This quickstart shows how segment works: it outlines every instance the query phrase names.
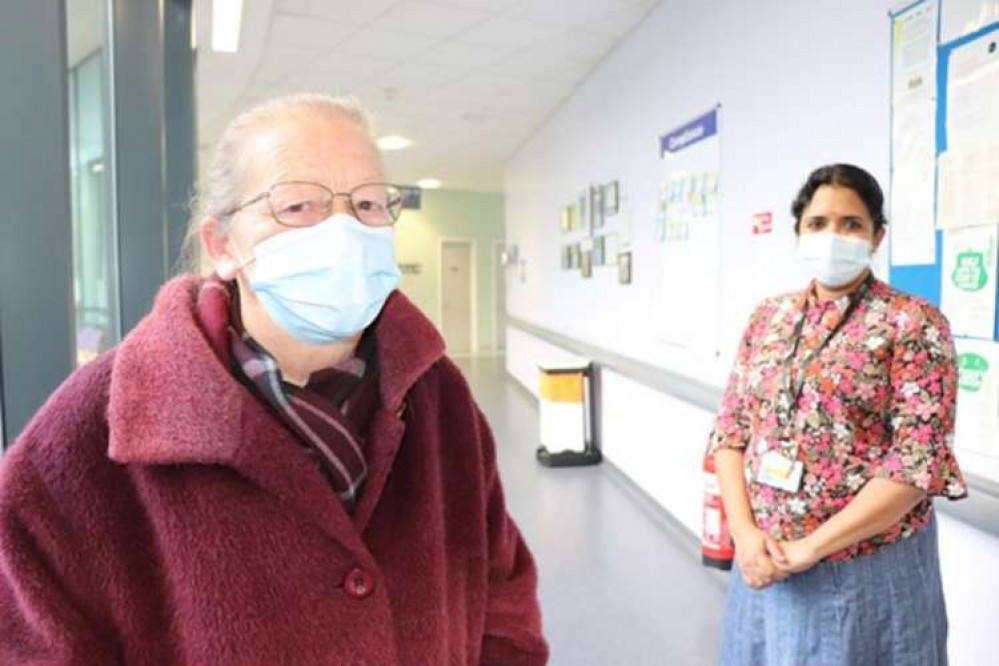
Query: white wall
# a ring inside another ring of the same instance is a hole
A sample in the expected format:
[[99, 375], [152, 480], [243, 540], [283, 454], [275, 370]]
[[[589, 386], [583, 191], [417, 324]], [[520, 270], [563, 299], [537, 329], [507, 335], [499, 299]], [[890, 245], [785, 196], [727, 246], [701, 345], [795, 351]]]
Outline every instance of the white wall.
[[[852, 161], [869, 169], [884, 183], [888, 179], [889, 32], [886, 0], [772, 0], [761, 4], [729, 0], [664, 0], [512, 159], [506, 173], [507, 239], [518, 245], [525, 260], [525, 279], [511, 286], [507, 301], [509, 313], [646, 362], [694, 373], [722, 385], [730, 357], [752, 306], [763, 297], [800, 285], [791, 259], [793, 247], [789, 206], [795, 192], [813, 167], [832, 161]], [[657, 304], [660, 245], [652, 241], [661, 163], [658, 157], [658, 136], [700, 114], [721, 102], [722, 195], [720, 212], [723, 218], [721, 332], [723, 359], [707, 364], [657, 343], [647, 310]], [[560, 269], [558, 221], [561, 209], [588, 183], [619, 179], [632, 223], [634, 284], [619, 287], [613, 270], [596, 270], [591, 281]], [[752, 237], [750, 215], [763, 211], [775, 212], [775, 234]]]
[[601, 393], [603, 400], [601, 416], [602, 451], [612, 462], [673, 515], [693, 534], [700, 535], [702, 519], [703, 479], [702, 471], [703, 455], [714, 414], [650, 388], [617, 373], [605, 369], [601, 371]]
[[540, 398], [539, 373], [539, 363], [570, 363], [575, 357], [568, 352], [535, 337], [516, 328], [508, 327], [506, 355], [507, 371], [514, 377], [537, 398]]
[[999, 560], [999, 540], [963, 522], [938, 514], [941, 564], [950, 625], [949, 655], [954, 666], [994, 664], [997, 660], [995, 641], [995, 612], [999, 595], [999, 576], [994, 575], [995, 565]]
[[[865, 167], [887, 186], [889, 158], [889, 11], [902, 3], [881, 0], [775, 0], [753, 3], [736, 0], [665, 0], [594, 72], [512, 159], [506, 172], [507, 240], [520, 248], [525, 279], [511, 282], [507, 308], [511, 315], [587, 343], [722, 386], [747, 316], [761, 297], [802, 286], [794, 267], [790, 201], [811, 168], [833, 161], [849, 161]], [[653, 241], [658, 179], [663, 170], [657, 154], [657, 137], [717, 104], [721, 103], [722, 189], [721, 358], [704, 361], [658, 344], [649, 311], [658, 304], [659, 245]], [[694, 533], [700, 532], [701, 459], [713, 415], [605, 370], [602, 388], [603, 451], [612, 461]], [[944, 516], [941, 520], [941, 552], [952, 627], [951, 658], [956, 665], [990, 663], [992, 655], [987, 619], [992, 617], [999, 587], [996, 577], [982, 580], [999, 556], [999, 540]], [[587, 184], [619, 179], [632, 225], [634, 285], [620, 287], [612, 270], [596, 270], [590, 281], [560, 269], [559, 211]], [[536, 391], [536, 363], [563, 352], [525, 333], [510, 328], [507, 365], [511, 375]], [[753, 238], [750, 223], [753, 212], [774, 211], [775, 234]]]

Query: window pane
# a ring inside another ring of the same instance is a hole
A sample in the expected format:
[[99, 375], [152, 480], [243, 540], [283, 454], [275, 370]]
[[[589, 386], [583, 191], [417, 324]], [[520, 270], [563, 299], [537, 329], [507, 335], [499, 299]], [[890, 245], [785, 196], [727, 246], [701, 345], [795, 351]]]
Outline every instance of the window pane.
[[67, 37], [72, 211], [76, 348], [78, 364], [85, 363], [118, 341], [117, 269], [115, 259], [111, 167], [109, 156], [109, 103], [107, 43], [107, 0], [67, 0]]

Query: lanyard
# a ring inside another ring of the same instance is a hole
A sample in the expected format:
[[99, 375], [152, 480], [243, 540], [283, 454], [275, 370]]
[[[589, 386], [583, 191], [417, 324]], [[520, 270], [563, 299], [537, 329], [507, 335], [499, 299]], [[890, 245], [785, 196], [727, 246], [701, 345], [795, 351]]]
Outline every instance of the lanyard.
[[868, 291], [873, 279], [873, 274], [869, 274], [859, 290], [853, 295], [847, 308], [840, 320], [817, 347], [806, 354], [802, 361], [801, 370], [797, 379], [792, 387], [791, 373], [803, 333], [804, 323], [807, 316], [807, 295], [793, 333], [793, 345], [784, 363], [783, 380], [783, 390], [789, 401], [783, 430], [789, 427], [793, 421], [807, 378], [808, 366], [812, 359], [818, 356], [846, 324], [854, 313]]

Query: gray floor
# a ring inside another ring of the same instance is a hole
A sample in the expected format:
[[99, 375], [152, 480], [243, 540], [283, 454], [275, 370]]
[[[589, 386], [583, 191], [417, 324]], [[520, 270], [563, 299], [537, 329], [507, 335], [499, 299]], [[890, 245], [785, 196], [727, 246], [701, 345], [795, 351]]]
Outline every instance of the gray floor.
[[536, 401], [505, 373], [503, 358], [458, 359], [494, 431], [508, 505], [538, 561], [545, 629], [552, 648], [553, 666], [599, 666], [690, 665], [713, 664], [716, 658], [724, 593], [724, 575], [701, 567], [693, 540], [668, 522], [611, 467], [604, 465], [588, 468], [550, 469], [539, 466], [534, 459], [539, 427]]

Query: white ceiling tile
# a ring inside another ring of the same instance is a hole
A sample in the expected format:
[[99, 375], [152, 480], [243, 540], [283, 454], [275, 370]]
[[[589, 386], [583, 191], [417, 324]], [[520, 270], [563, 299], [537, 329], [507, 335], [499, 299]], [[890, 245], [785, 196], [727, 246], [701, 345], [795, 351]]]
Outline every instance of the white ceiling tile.
[[426, 90], [426, 86], [409, 83], [403, 85], [393, 82], [383, 82], [380, 79], [361, 81], [354, 92], [362, 102], [370, 109], [378, 112], [379, 122], [383, 118], [393, 118], [392, 110], [398, 108], [422, 108], [426, 106], [432, 101]]
[[430, 142], [429, 133], [433, 131], [426, 122], [416, 119], [395, 116], [389, 111], [381, 110], [379, 114], [379, 127], [381, 133], [398, 134], [406, 137], [415, 142], [414, 146], [418, 149]]
[[481, 134], [485, 128], [484, 123], [478, 121], [472, 122], [463, 118], [464, 114], [455, 107], [445, 108], [423, 107], [415, 110], [407, 105], [400, 105], [382, 111], [383, 122], [408, 131], [421, 138], [421, 142], [436, 143], [453, 141], [457, 135], [469, 132]]
[[247, 101], [248, 106], [252, 106], [263, 101], [286, 95], [303, 92], [312, 92], [317, 90], [308, 86], [304, 86], [297, 82], [298, 77], [293, 77], [282, 81], [265, 85], [252, 85], [245, 90], [242, 98]]
[[577, 81], [584, 77], [592, 68], [593, 64], [548, 54], [524, 53], [505, 60], [499, 63], [482, 68], [484, 72], [497, 75], [532, 80], [568, 80]]
[[290, 90], [305, 92], [323, 92], [336, 95], [353, 94], [363, 82], [365, 78], [349, 73], [338, 73], [310, 70], [289, 79], [286, 85]]
[[561, 103], [563, 97], [510, 96], [493, 98], [483, 110], [490, 118], [496, 117], [505, 118], [510, 114], [514, 117], [522, 116], [528, 119], [527, 124], [532, 126], [538, 122], [552, 109]]
[[268, 44], [263, 53], [260, 59], [265, 63], [275, 65], [296, 65], [300, 66], [306, 64], [315, 60], [322, 55], [323, 50], [312, 48], [304, 48], [272, 45]]
[[283, 47], [271, 47], [266, 50], [253, 76], [253, 81], [257, 83], [269, 83], [276, 82], [294, 75], [309, 67], [320, 55], [319, 51], [308, 49], [299, 49]]
[[438, 86], [452, 82], [464, 76], [470, 68], [466, 66], [457, 65], [445, 66], [411, 63], [405, 63], [387, 72], [380, 78], [385, 82], [397, 84], [403, 84], [408, 83], [417, 85]]
[[331, 52], [322, 54], [312, 61], [309, 69], [324, 72], [335, 73], [356, 74], [362, 77], [372, 78], [399, 65], [401, 61], [397, 58], [381, 58], [368, 55], [359, 55], [343, 52], [340, 48]]
[[503, 96], [518, 96], [524, 98], [551, 98], [564, 96], [565, 93], [574, 88], [578, 82], [574, 80], [535, 80], [523, 78], [518, 80], [518, 85], [514, 86], [503, 92]]
[[235, 102], [219, 119], [222, 123], [223, 127], [241, 112], [251, 109], [258, 104], [277, 96], [278, 94], [267, 89], [254, 87], [245, 89], [238, 97]]
[[495, 14], [504, 12], [524, 0], [426, 0], [431, 4], [449, 7], [455, 7], [473, 9], [489, 12]]
[[[499, 139], [516, 138], [532, 128], [538, 123], [538, 119], [534, 113], [522, 113], [497, 109], [496, 111], [488, 113], [485, 120], [480, 123], [470, 126], [476, 129], [476, 138], [472, 145], [488, 145]], [[550, 102], [546, 106], [552, 105], [557, 102]]]
[[473, 28], [459, 37], [458, 41], [468, 44], [498, 48], [519, 48], [538, 43], [558, 32], [557, 28], [528, 21], [503, 18], [493, 18]]
[[382, 29], [441, 37], [447, 37], [463, 31], [489, 17], [489, 14], [479, 11], [439, 6], [420, 2], [406, 2], [392, 8], [370, 25], [375, 29]]
[[269, 34], [269, 43], [278, 47], [325, 49], [331, 48], [356, 31], [356, 26], [348, 25], [309, 17], [305, 17], [282, 14], [276, 14], [271, 24]]
[[475, 46], [455, 41], [450, 41], [438, 44], [416, 58], [417, 62], [448, 65], [461, 63], [470, 67], [477, 67], [494, 64], [508, 57], [511, 53], [509, 49], [500, 49], [487, 47]]
[[563, 99], [569, 95], [579, 85], [580, 81], [576, 80], [552, 80], [554, 81], [535, 82], [531, 82], [531, 87], [526, 86], [518, 91], [518, 93], [527, 96], [538, 98]]
[[541, 45], [528, 48], [538, 55], [547, 54], [560, 56], [590, 62], [594, 62], [600, 60], [611, 50], [618, 40], [610, 35], [590, 32], [577, 29], [569, 29], [547, 40]]
[[[483, 71], [512, 76], [532, 79], [539, 78], [551, 78], [551, 74], [558, 72], [557, 78], [563, 78], [567, 76], [577, 79], [583, 76], [592, 68], [595, 61], [570, 57], [558, 49], [549, 48], [547, 39], [545, 43], [521, 49], [500, 61], [482, 68]], [[532, 67], [537, 70], [532, 72]]]
[[447, 96], [453, 99], [459, 99], [463, 97], [473, 97], [481, 95], [507, 94], [524, 86], [524, 80], [517, 78], [486, 73], [475, 72], [440, 90], [438, 94]]
[[348, 54], [359, 55], [367, 55], [386, 58], [411, 58], [429, 49], [438, 40], [426, 36], [383, 30], [365, 29], [357, 33], [345, 42], [338, 46], [338, 50]]
[[632, 9], [643, 4], [637, 0], [546, 0], [542, 1], [525, 1], [511, 8], [508, 14], [511, 18], [517, 18], [544, 22], [562, 26], [585, 26], [592, 22], [598, 21], [602, 17], [616, 11]]
[[621, 8], [600, 16], [598, 20], [592, 20], [578, 26], [582, 29], [589, 32], [608, 35], [616, 39], [622, 38], [644, 19], [650, 12], [652, 5], [644, 3], [631, 7]]
[[350, 24], [363, 24], [371, 21], [395, 5], [399, 4], [399, 0], [277, 0], [276, 6], [278, 11], [317, 17]]

